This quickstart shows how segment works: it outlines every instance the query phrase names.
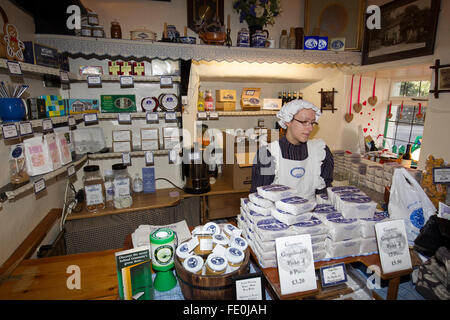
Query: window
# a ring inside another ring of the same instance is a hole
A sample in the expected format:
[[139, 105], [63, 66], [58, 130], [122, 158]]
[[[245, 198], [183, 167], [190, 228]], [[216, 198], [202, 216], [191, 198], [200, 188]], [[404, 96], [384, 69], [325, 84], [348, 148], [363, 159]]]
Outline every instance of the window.
[[[389, 107], [387, 108], [385, 126], [383, 147], [397, 154], [403, 153], [406, 149], [407, 144], [412, 144], [412, 152], [420, 148], [423, 131], [424, 123], [426, 116], [426, 107], [423, 106], [425, 98], [429, 95], [430, 81], [409, 81], [407, 82], [395, 82], [392, 87], [391, 94], [392, 101], [391, 111], [392, 117], [388, 118]], [[419, 110], [423, 116], [418, 118]], [[414, 101], [414, 98], [420, 98], [420, 101]], [[400, 107], [403, 100], [403, 111]], [[419, 102], [421, 105], [419, 109]]]

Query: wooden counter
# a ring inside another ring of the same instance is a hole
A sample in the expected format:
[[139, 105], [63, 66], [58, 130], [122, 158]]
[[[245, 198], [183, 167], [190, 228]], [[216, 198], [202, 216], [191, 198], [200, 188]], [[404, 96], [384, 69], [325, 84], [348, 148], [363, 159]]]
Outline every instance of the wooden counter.
[[[104, 251], [26, 260], [22, 261], [16, 269], [9, 276], [0, 283], [0, 299], [5, 300], [57, 300], [89, 300], [93, 299], [112, 300], [118, 299], [118, 292], [117, 277], [114, 252], [121, 250], [107, 250]], [[78, 266], [81, 284], [80, 289], [69, 289], [66, 282], [73, 283], [70, 278], [74, 276], [74, 271], [67, 273], [68, 266]]]

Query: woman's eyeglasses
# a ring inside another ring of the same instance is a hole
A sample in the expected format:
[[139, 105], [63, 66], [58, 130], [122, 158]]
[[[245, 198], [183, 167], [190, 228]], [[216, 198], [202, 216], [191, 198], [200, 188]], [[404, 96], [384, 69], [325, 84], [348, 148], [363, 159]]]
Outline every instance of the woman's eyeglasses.
[[310, 126], [314, 127], [318, 126], [318, 123], [315, 121], [302, 121], [294, 118], [292, 119], [298, 122], [304, 126], [312, 125]]

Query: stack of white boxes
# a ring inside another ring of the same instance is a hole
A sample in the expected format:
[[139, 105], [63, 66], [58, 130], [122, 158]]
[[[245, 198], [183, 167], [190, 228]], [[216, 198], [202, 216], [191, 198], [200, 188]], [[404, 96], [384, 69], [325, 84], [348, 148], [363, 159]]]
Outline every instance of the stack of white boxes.
[[345, 151], [343, 150], [336, 150], [332, 152], [334, 163], [334, 173], [339, 176], [343, 175], [344, 173], [344, 157]]

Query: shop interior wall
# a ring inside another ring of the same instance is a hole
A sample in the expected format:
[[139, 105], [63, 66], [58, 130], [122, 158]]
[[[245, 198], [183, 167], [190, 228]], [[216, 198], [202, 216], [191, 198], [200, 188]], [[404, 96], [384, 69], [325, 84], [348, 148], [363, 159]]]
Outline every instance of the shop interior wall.
[[[65, 184], [64, 180], [52, 181], [47, 182], [47, 189], [44, 193], [37, 197], [32, 192], [25, 195], [15, 201], [8, 201], [2, 204], [3, 206], [0, 210], [0, 265], [4, 263], [7, 259], [28, 235], [39, 223], [52, 208], [62, 208]], [[0, 5], [6, 12], [11, 23], [15, 24], [19, 31], [19, 39], [23, 40], [32, 40], [34, 36], [34, 25], [33, 18], [6, 0], [0, 0]], [[51, 94], [58, 94], [60, 89], [48, 88], [43, 88], [42, 80], [37, 76], [29, 77], [28, 75], [22, 79], [14, 79], [9, 76], [6, 69], [0, 70], [0, 80], [5, 82], [22, 81], [30, 86], [24, 97], [40, 95], [44, 93]], [[1, 139], [0, 144], [0, 180], [0, 186], [7, 185], [10, 181], [9, 168], [9, 158], [10, 142]], [[58, 231], [57, 228], [50, 230], [54, 238]]]

